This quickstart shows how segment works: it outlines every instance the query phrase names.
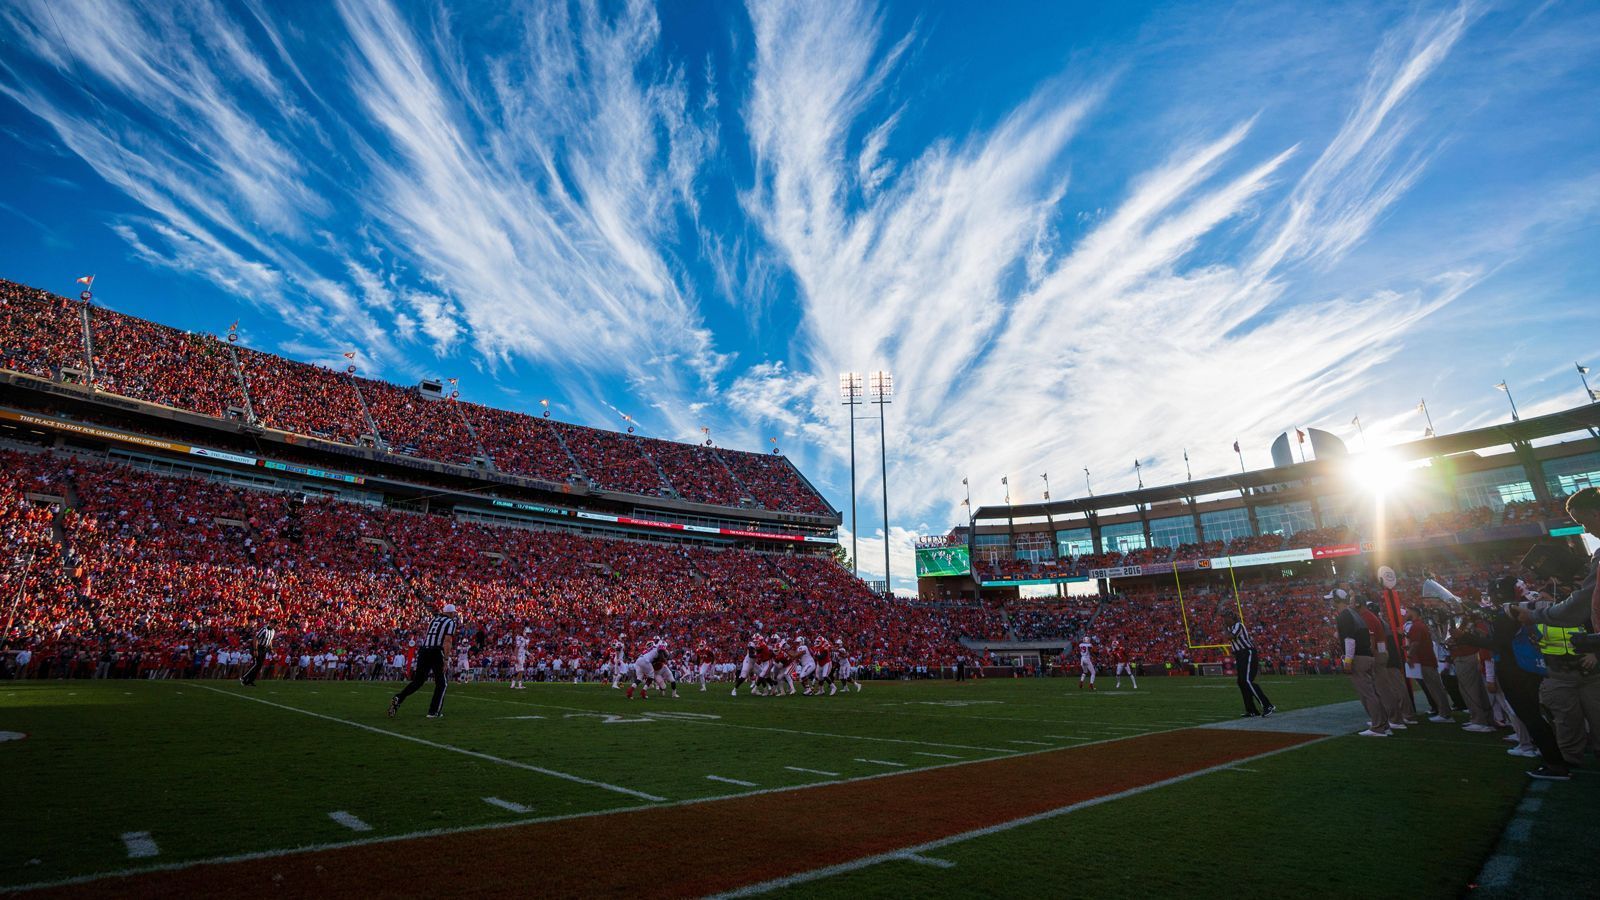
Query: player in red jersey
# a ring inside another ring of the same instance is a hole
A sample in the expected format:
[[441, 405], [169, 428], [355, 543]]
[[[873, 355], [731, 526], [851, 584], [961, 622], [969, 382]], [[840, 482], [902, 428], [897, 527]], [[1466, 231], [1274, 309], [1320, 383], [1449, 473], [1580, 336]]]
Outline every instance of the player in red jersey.
[[785, 638], [780, 637], [773, 651], [773, 660], [772, 679], [775, 695], [794, 694], [796, 689], [792, 673], [793, 659], [789, 641]]
[[837, 683], [834, 677], [833, 647], [825, 637], [819, 636], [812, 648], [816, 666], [816, 676], [819, 692], [822, 685], [827, 685], [829, 697], [837, 694]]
[[774, 683], [775, 657], [774, 646], [778, 638], [775, 634], [771, 640], [759, 640], [756, 647], [757, 653], [756, 684], [752, 692], [757, 695], [765, 695], [770, 693]]
[[1127, 652], [1117, 639], [1113, 639], [1110, 646], [1110, 657], [1115, 666], [1116, 681], [1115, 688], [1120, 689], [1122, 675], [1126, 672], [1132, 684], [1133, 689], [1137, 689], [1137, 682], [1132, 663], [1129, 660]]
[[698, 674], [701, 692], [707, 691], [707, 682], [712, 673], [712, 656], [708, 644], [703, 640], [697, 644], [693, 654], [693, 663]]

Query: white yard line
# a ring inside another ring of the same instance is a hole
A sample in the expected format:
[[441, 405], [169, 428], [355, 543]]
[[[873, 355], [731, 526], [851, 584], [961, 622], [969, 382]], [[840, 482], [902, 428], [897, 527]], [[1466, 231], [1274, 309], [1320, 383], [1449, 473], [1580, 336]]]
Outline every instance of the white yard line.
[[810, 774], [820, 775], [830, 777], [838, 777], [840, 773], [793, 766], [784, 766], [786, 770]]
[[159, 854], [159, 848], [148, 831], [125, 832], [120, 836], [126, 847], [128, 858], [135, 859], [155, 857]]
[[373, 831], [372, 826], [356, 816], [346, 811], [339, 810], [329, 812], [328, 817], [337, 823], [353, 831], [362, 832]]
[[1009, 740], [1005, 742], [1008, 743], [1023, 745], [1044, 746], [1052, 746], [1047, 742], [1024, 740]]
[[526, 814], [532, 811], [530, 807], [495, 797], [482, 797], [483, 801], [488, 804], [518, 814]]
[[[746, 725], [724, 721], [662, 715], [657, 720], [709, 726], [837, 739], [962, 749], [1004, 754], [1013, 754], [1018, 751], [1006, 748], [997, 748], [893, 738], [821, 732], [766, 726]], [[588, 708], [563, 706], [463, 695], [464, 699], [532, 707], [568, 710], [603, 715], [605, 711]]]
[[859, 762], [875, 764], [884, 766], [902, 768], [910, 768], [909, 764], [895, 762], [891, 761], [863, 758], [855, 758], [855, 761]]
[[956, 865], [953, 861], [919, 855], [920, 854], [906, 853], [898, 856], [897, 858], [906, 861], [929, 866], [946, 869], [954, 867]]
[[365, 724], [233, 692], [197, 684], [193, 686], [218, 694], [286, 710], [379, 734], [504, 765], [655, 802], [664, 802], [665, 798], [563, 772], [503, 758]]
[[929, 852], [958, 843], [1006, 831], [1069, 814], [1083, 809], [1126, 798], [1187, 781], [1229, 768], [1239, 762], [1249, 762], [1321, 743], [1337, 736], [1324, 736], [1302, 743], [1269, 751], [1111, 794], [1082, 801], [1042, 813], [970, 831], [914, 846], [747, 886], [714, 896], [718, 898], [751, 896], [865, 868], [892, 860], [923, 856]]
[[747, 787], [758, 787], [757, 783], [713, 775], [707, 775], [706, 779], [712, 781], [730, 784]]
[[960, 759], [963, 757], [947, 754], [913, 751], [913, 755], [917, 755], [935, 758], [954, 759]]

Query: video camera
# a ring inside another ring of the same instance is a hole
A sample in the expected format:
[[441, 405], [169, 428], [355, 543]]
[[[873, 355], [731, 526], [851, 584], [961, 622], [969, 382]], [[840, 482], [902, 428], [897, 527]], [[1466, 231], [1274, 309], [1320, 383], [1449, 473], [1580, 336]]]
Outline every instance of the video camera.
[[1530, 574], [1542, 581], [1554, 578], [1564, 581], [1580, 578], [1586, 570], [1587, 561], [1564, 543], [1552, 541], [1543, 541], [1533, 546], [1517, 564], [1519, 570]]

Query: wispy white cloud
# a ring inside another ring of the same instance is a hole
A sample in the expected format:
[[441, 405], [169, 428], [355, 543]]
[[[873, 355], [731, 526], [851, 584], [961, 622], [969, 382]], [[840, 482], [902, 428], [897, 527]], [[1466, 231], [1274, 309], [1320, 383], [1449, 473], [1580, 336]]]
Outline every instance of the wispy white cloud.
[[[1448, 53], [1472, 17], [1466, 7], [1408, 24], [1385, 42], [1345, 124], [1298, 177], [1289, 168], [1303, 148], [1288, 145], [1252, 160], [1242, 158], [1252, 122], [1233, 123], [1211, 138], [1178, 142], [1164, 161], [1133, 179], [1122, 200], [1075, 233], [1060, 224], [1070, 142], [1115, 88], [1062, 81], [1044, 86], [987, 132], [954, 136], [898, 161], [885, 158], [885, 139], [899, 112], [873, 121], [874, 101], [902, 42], [890, 44], [871, 5], [851, 2], [814, 16], [805, 4], [756, 2], [750, 10], [757, 41], [755, 82], [745, 114], [758, 169], [745, 205], [795, 274], [805, 314], [808, 370], [794, 372], [786, 384], [817, 391], [804, 419], [842, 433], [843, 415], [830, 400], [834, 372], [889, 367], [900, 389], [892, 415], [892, 484], [916, 509], [958, 511], [960, 477], [971, 475], [979, 503], [998, 499], [1000, 474], [1092, 468], [1103, 487], [1133, 482], [1132, 461], [1142, 453], [1148, 478], [1182, 475], [1184, 442], [1198, 474], [1230, 467], [1233, 435], [1267, 441], [1276, 431], [1335, 407], [1371, 382], [1373, 367], [1394, 355], [1406, 330], [1474, 285], [1474, 270], [1444, 271], [1407, 283], [1322, 300], [1305, 270], [1332, 263], [1368, 235], [1378, 219], [1415, 181], [1428, 156], [1407, 144], [1406, 102]], [[767, 415], [791, 428], [800, 424], [792, 397]], [[1223, 227], [1254, 238], [1218, 252]], [[860, 131], [869, 136], [853, 153], [847, 137]], [[851, 197], [852, 181], [876, 189]], [[1192, 446], [1208, 434], [1217, 447]], [[870, 472], [861, 489], [879, 489]]]

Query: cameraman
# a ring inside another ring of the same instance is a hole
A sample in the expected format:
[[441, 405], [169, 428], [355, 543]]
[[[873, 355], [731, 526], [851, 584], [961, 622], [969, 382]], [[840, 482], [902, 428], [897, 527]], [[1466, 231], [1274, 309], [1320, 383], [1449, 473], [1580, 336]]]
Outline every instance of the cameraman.
[[[1525, 625], [1542, 624], [1565, 626], [1589, 625], [1593, 631], [1600, 632], [1600, 588], [1597, 584], [1597, 572], [1600, 568], [1600, 550], [1590, 560], [1586, 577], [1577, 590], [1564, 600], [1547, 608], [1535, 611], [1518, 609], [1517, 616]], [[1570, 518], [1591, 536], [1600, 537], [1600, 488], [1586, 487], [1569, 496], [1566, 506]], [[1585, 647], [1590, 642], [1581, 642]]]

